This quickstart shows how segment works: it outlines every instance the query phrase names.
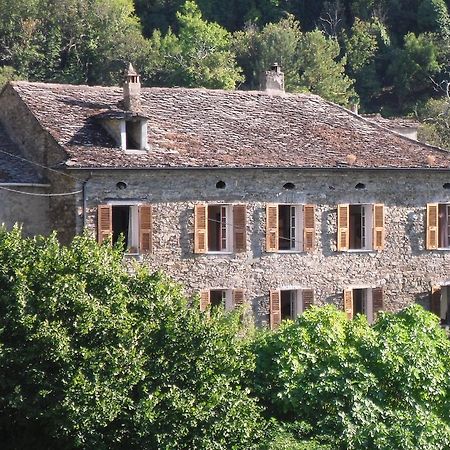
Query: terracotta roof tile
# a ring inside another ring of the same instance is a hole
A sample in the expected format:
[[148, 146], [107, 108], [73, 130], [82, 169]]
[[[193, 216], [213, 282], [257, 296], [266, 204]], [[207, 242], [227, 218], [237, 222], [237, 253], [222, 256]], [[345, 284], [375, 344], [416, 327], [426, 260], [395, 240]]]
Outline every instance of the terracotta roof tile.
[[427, 168], [430, 160], [429, 155], [434, 155], [434, 168], [450, 168], [450, 152], [410, 140], [314, 95], [304, 94], [288, 94], [271, 96], [262, 92], [233, 91], [175, 88], [142, 88], [142, 115], [148, 118], [150, 151], [138, 154], [128, 154], [121, 150], [95, 119], [98, 114], [118, 112], [123, 90], [112, 87], [96, 87], [20, 82], [14, 82], [13, 87], [44, 127], [65, 149], [69, 156], [65, 164], [74, 167], [136, 168], [153, 167], [255, 167], [330, 168], [349, 167], [348, 155], [356, 155], [356, 160], [351, 166], [357, 168]]

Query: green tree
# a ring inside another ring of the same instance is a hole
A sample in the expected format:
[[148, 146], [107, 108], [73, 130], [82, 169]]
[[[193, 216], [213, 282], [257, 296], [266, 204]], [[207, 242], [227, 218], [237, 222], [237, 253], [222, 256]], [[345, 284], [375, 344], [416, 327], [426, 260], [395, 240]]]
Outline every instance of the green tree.
[[231, 49], [231, 36], [225, 29], [215, 23], [210, 23], [204, 20], [196, 4], [192, 1], [187, 1], [181, 11], [176, 14], [179, 24], [179, 31], [178, 35], [173, 34], [171, 30], [163, 37], [159, 31], [155, 31], [150, 41], [150, 47], [156, 55], [154, 60], [149, 60], [145, 70], [149, 74], [150, 84], [173, 85], [179, 85], [189, 87], [198, 87], [232, 89], [243, 80], [240, 69], [236, 63], [235, 56]]
[[269, 23], [260, 30], [255, 24], [248, 24], [244, 31], [237, 32], [234, 36], [234, 46], [237, 56], [237, 60], [244, 71], [247, 86], [254, 89], [259, 89], [260, 78], [261, 74], [268, 69], [275, 62], [280, 64], [285, 74], [285, 87], [287, 91], [295, 91], [299, 86], [298, 50], [298, 46], [301, 35], [299, 23], [290, 15], [276, 23]]
[[88, 237], [76, 237], [69, 247], [62, 247], [55, 237], [23, 239], [17, 229], [11, 232], [0, 229], [0, 440], [4, 448], [62, 449], [81, 448], [111, 449], [116, 448], [139, 449], [250, 449], [255, 448], [265, 426], [259, 408], [240, 385], [243, 376], [253, 370], [254, 358], [248, 346], [239, 316], [213, 313], [209, 319], [183, 297], [180, 289], [158, 274], [152, 275], [138, 269], [131, 276], [122, 263], [123, 256], [120, 248], [112, 249], [107, 245], [100, 246]]
[[298, 51], [299, 59], [298, 61], [300, 74], [300, 86], [312, 93], [319, 95], [326, 99], [342, 105], [347, 105], [350, 99], [356, 95], [353, 89], [353, 82], [345, 73], [346, 56], [339, 59], [340, 51], [340, 47], [338, 41], [334, 39], [326, 37], [322, 32], [315, 30], [316, 31], [304, 33], [300, 39]]
[[420, 4], [418, 10], [418, 25], [421, 32], [436, 32], [447, 38], [450, 38], [450, 19], [447, 7], [443, 0], [423, 0]]
[[427, 101], [417, 109], [417, 114], [421, 124], [418, 131], [418, 137], [421, 141], [450, 150], [450, 100], [447, 96], [446, 98], [430, 99]]

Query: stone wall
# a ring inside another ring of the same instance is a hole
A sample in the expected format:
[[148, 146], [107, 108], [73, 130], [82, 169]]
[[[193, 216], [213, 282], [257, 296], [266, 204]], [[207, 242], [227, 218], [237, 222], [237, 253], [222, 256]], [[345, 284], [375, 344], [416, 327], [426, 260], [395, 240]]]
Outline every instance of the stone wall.
[[[244, 288], [260, 325], [268, 321], [269, 290], [279, 288], [312, 288], [315, 292], [315, 304], [333, 303], [342, 306], [342, 293], [345, 288], [384, 286], [385, 310], [397, 310], [414, 301], [428, 307], [430, 287], [450, 280], [450, 250], [425, 251], [425, 226], [426, 204], [430, 202], [450, 202], [450, 190], [443, 188], [443, 184], [450, 182], [450, 173], [425, 171], [321, 171], [261, 170], [209, 170], [95, 171], [87, 186], [87, 226], [95, 233], [97, 220], [96, 205], [115, 199], [135, 201], [140, 200], [153, 204], [154, 212], [153, 254], [146, 256], [144, 261], [152, 270], [161, 269], [184, 284], [187, 293], [192, 294], [206, 288]], [[193, 255], [194, 204], [199, 202], [247, 203], [247, 253], [227, 255]], [[265, 253], [265, 207], [267, 203], [316, 204], [316, 249], [311, 253]], [[336, 205], [341, 203], [383, 203], [385, 207], [386, 244], [383, 251], [336, 252]], [[127, 183], [127, 189], [119, 190], [115, 184], [120, 181]], [[296, 184], [294, 190], [285, 190], [283, 185], [288, 182]], [[216, 184], [220, 179], [226, 183], [226, 189], [217, 189]], [[82, 207], [78, 204], [78, 226], [80, 231]], [[356, 183], [363, 183], [366, 189], [355, 189]]]

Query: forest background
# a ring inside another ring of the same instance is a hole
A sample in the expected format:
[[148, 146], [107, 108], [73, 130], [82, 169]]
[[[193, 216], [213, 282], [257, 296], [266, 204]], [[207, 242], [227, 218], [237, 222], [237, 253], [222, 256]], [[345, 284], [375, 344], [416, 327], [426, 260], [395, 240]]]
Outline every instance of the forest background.
[[277, 61], [285, 71], [286, 90], [290, 92], [311, 92], [345, 106], [358, 103], [361, 111], [367, 113], [379, 112], [384, 116], [410, 115], [422, 121], [421, 139], [446, 148], [450, 147], [449, 105], [450, 37], [450, 0], [344, 0], [340, 1], [272, 0], [136, 0], [2, 0], [0, 7], [0, 85], [9, 79], [84, 84], [118, 85], [126, 61], [132, 61], [140, 71], [144, 86], [178, 86], [229, 89], [258, 89], [261, 72]]

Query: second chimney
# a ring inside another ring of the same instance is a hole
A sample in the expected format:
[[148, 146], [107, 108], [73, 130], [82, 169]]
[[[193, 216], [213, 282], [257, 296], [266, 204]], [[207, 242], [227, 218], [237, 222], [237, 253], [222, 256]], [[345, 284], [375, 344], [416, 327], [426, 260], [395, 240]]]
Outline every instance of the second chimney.
[[136, 112], [140, 110], [141, 106], [140, 92], [141, 90], [140, 77], [130, 62], [128, 69], [125, 72], [125, 78], [123, 87], [124, 101], [124, 110]]
[[261, 83], [261, 90], [265, 91], [269, 93], [284, 93], [284, 74], [281, 70], [281, 68], [278, 63], [274, 63], [270, 68], [270, 70], [266, 71], [262, 74]]

